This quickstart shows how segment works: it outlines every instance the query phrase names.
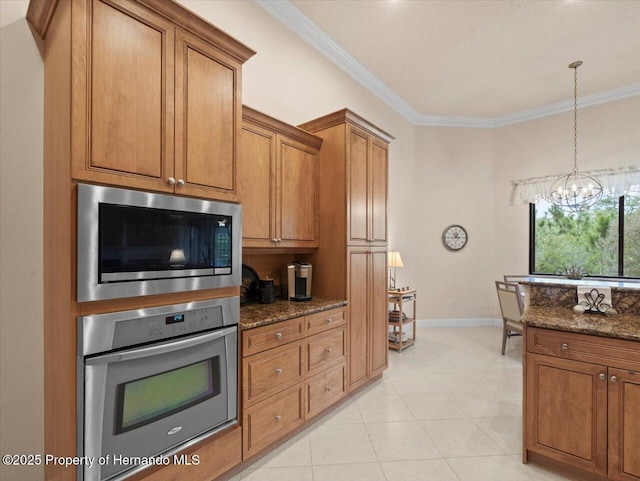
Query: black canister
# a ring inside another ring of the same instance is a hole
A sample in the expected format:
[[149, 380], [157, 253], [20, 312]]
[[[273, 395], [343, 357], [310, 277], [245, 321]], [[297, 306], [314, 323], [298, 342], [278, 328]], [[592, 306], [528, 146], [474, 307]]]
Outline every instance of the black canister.
[[258, 296], [258, 302], [264, 304], [274, 303], [276, 297], [275, 292], [275, 288], [274, 284], [273, 279], [265, 279], [259, 281]]

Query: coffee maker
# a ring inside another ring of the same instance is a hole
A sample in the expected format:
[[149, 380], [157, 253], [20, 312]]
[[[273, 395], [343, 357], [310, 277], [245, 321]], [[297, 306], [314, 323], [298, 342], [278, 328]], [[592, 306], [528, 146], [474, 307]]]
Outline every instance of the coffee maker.
[[307, 301], [311, 300], [312, 270], [311, 264], [304, 262], [294, 262], [294, 263], [287, 265], [288, 291], [288, 299], [292, 301]]

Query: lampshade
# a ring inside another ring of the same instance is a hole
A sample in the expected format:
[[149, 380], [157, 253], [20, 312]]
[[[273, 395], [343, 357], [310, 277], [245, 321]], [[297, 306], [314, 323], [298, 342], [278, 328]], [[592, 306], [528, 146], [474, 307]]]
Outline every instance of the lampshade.
[[185, 255], [183, 249], [177, 248], [172, 250], [170, 257], [170, 264], [173, 266], [183, 266], [186, 260]]
[[397, 251], [392, 251], [388, 252], [388, 266], [391, 267], [403, 267], [403, 263], [399, 252]]

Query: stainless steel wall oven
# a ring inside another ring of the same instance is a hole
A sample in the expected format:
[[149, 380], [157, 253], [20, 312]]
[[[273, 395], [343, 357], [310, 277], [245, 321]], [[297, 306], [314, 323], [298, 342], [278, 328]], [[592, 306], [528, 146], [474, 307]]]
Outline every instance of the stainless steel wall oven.
[[78, 265], [77, 298], [80, 302], [241, 285], [241, 205], [78, 183], [77, 209], [78, 215], [77, 257]]
[[123, 479], [145, 468], [155, 459], [167, 457], [195, 442], [237, 423], [238, 341], [239, 297], [227, 298], [104, 314], [79, 317], [77, 371], [78, 382], [77, 419], [78, 456], [90, 461], [78, 467], [78, 481], [102, 481]]

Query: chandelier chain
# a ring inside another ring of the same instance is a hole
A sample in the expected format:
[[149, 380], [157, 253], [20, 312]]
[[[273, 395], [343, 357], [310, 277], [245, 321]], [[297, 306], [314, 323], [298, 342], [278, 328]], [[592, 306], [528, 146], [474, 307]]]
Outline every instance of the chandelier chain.
[[574, 69], [574, 172], [577, 172], [578, 168], [577, 167], [577, 69], [578, 65]]

